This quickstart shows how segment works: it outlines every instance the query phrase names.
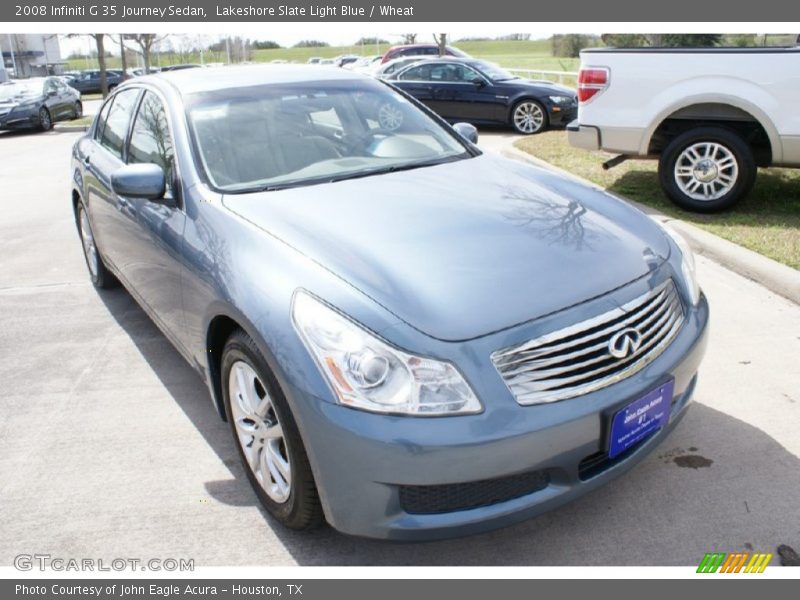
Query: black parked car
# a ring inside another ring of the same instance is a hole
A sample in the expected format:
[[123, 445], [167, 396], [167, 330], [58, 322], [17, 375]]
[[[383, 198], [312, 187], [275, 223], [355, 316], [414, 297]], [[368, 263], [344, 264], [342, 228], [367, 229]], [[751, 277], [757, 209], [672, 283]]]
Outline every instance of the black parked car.
[[[68, 84], [83, 94], [96, 93], [102, 93], [101, 79], [99, 70], [90, 70], [82, 72], [74, 77]], [[113, 89], [123, 81], [124, 79], [121, 71], [111, 70], [106, 70], [107, 82], [109, 91]]]
[[468, 58], [440, 58], [413, 64], [397, 72], [388, 78], [392, 84], [418, 99], [448, 121], [465, 121], [477, 124], [508, 124], [520, 134], [533, 134], [553, 126], [565, 125], [576, 117], [578, 105], [575, 91], [550, 82], [521, 79], [496, 65], [485, 61]]
[[0, 130], [25, 129], [39, 129], [43, 131], [51, 129], [54, 121], [81, 118], [83, 109], [78, 92], [66, 85], [60, 77], [43, 77], [23, 80], [14, 80], [0, 85]]

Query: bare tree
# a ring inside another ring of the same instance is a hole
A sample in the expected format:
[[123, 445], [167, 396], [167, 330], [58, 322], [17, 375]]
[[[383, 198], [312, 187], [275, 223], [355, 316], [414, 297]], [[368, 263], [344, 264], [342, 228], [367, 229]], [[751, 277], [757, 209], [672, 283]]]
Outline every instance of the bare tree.
[[151, 53], [156, 44], [162, 40], [164, 36], [158, 36], [155, 34], [128, 34], [125, 37], [135, 43], [138, 47], [143, 59], [145, 72], [149, 74], [151, 66]]
[[417, 34], [415, 33], [405, 33], [407, 34], [402, 34], [402, 43], [405, 44], [412, 44], [416, 43]]
[[439, 34], [433, 34], [434, 39], [439, 48], [439, 56], [445, 56], [447, 52], [446, 50], [447, 46], [447, 33], [441, 33]]
[[121, 65], [122, 77], [123, 81], [128, 78], [127, 69], [127, 64], [126, 49], [124, 43], [125, 34], [120, 34], [115, 41], [119, 43], [121, 58]]
[[[100, 74], [101, 89], [103, 97], [108, 96], [108, 84], [105, 47], [104, 46], [106, 34], [86, 34], [90, 37], [94, 39], [96, 47], [97, 57]], [[70, 34], [66, 37], [76, 37], [83, 34]]]

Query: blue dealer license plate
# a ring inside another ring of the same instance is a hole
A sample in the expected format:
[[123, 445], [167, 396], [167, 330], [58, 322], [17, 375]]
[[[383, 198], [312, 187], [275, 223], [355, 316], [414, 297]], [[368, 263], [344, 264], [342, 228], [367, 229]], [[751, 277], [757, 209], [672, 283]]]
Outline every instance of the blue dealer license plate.
[[675, 382], [671, 380], [623, 408], [614, 416], [612, 422], [608, 457], [613, 458], [617, 456], [663, 427], [668, 423]]

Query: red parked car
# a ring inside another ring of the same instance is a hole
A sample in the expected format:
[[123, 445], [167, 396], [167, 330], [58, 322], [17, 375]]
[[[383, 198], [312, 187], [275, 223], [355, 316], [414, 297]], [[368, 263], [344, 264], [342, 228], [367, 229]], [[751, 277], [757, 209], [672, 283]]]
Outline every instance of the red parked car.
[[[439, 47], [435, 44], [411, 44], [409, 45], [402, 45], [394, 46], [388, 49], [382, 58], [381, 63], [385, 63], [390, 60], [404, 56], [424, 55], [433, 56], [439, 55]], [[452, 56], [464, 58], [471, 58], [468, 54], [454, 47], [446, 46], [446, 54]]]

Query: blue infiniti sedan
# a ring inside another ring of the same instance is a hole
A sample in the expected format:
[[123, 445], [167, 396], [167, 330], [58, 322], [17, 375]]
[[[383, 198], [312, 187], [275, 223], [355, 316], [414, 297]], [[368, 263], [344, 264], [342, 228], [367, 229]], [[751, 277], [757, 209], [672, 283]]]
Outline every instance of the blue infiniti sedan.
[[349, 534], [397, 540], [429, 539], [468, 534], [509, 525], [558, 506], [614, 479], [653, 450], [684, 415], [692, 396], [706, 338], [708, 306], [698, 286], [691, 252], [678, 236], [616, 198], [551, 172], [481, 153], [474, 128], [465, 124], [449, 125], [412, 98], [382, 82], [347, 71], [290, 65], [187, 70], [142, 77], [120, 85], [103, 105], [92, 127], [73, 147], [71, 200], [91, 279], [98, 289], [122, 283], [206, 382], [215, 408], [229, 424], [254, 492], [273, 517], [290, 528], [310, 528], [324, 521]]

